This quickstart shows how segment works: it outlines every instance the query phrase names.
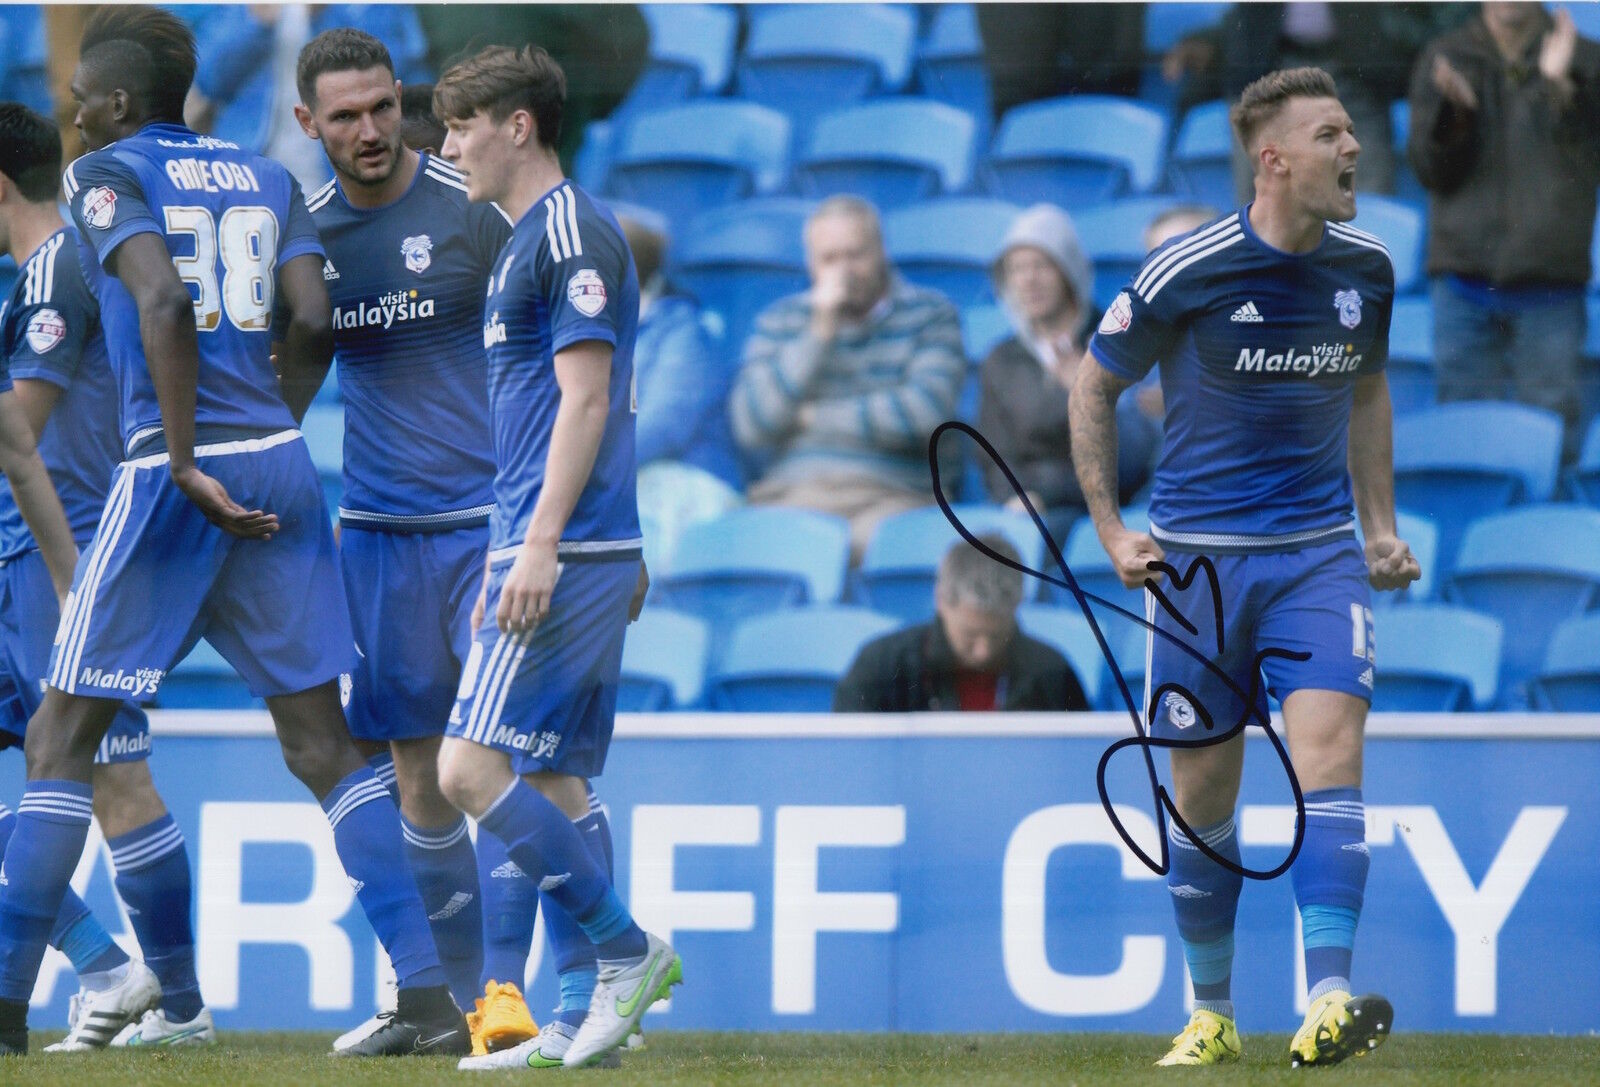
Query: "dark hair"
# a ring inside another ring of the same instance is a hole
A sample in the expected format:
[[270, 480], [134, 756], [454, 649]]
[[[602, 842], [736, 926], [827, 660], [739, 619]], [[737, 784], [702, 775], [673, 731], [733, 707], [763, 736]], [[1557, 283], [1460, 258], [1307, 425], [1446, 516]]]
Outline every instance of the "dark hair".
[[483, 110], [497, 125], [519, 109], [527, 110], [536, 119], [538, 143], [547, 148], [554, 148], [559, 138], [563, 107], [566, 97], [566, 80], [561, 68], [545, 49], [531, 45], [518, 49], [494, 44], [450, 68], [437, 83], [434, 94], [434, 110], [441, 120], [464, 120]]
[[1288, 101], [1294, 98], [1338, 98], [1335, 81], [1324, 69], [1313, 67], [1301, 67], [1271, 72], [1248, 85], [1230, 111], [1230, 121], [1242, 147], [1253, 156], [1253, 141], [1264, 126], [1277, 116]]
[[0, 171], [13, 182], [26, 200], [35, 203], [50, 201], [57, 195], [62, 165], [62, 149], [58, 129], [53, 122], [17, 101], [0, 102]]
[[433, 111], [433, 84], [403, 86], [400, 103], [402, 115], [401, 133], [403, 142], [414, 150], [432, 149], [436, 151], [442, 148], [447, 131]]
[[314, 107], [316, 79], [322, 74], [330, 72], [361, 71], [377, 67], [385, 68], [393, 75], [394, 67], [390, 53], [379, 39], [361, 30], [347, 27], [339, 27], [324, 31], [309, 41], [299, 53], [296, 70], [296, 86], [303, 104]]
[[95, 59], [100, 69], [116, 81], [130, 81], [134, 85], [117, 87], [139, 96], [152, 118], [182, 122], [184, 101], [193, 80], [197, 64], [196, 42], [192, 30], [179, 17], [163, 9], [142, 5], [106, 4], [98, 7], [87, 23], [80, 44], [80, 60], [88, 63], [91, 55], [114, 43], [130, 43], [143, 53], [142, 59], [135, 50], [105, 51]]

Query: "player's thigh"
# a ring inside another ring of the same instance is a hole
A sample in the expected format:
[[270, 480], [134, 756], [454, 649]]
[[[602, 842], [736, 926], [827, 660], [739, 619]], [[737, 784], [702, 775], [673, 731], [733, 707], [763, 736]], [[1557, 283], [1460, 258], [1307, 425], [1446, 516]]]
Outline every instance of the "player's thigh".
[[1216, 556], [1204, 558], [1172, 551], [1167, 560], [1179, 571], [1179, 579], [1163, 578], [1158, 591], [1146, 590], [1146, 620], [1153, 628], [1147, 636], [1145, 710], [1151, 736], [1185, 744], [1203, 744], [1246, 724], [1258, 724], [1266, 720], [1266, 706], [1253, 653], [1254, 591], [1250, 556]]
[[1283, 715], [1291, 761], [1302, 789], [1306, 791], [1359, 786], [1362, 780], [1364, 728], [1369, 706], [1365, 700], [1342, 692], [1302, 688], [1290, 694], [1283, 702]]
[[1269, 690], [1283, 703], [1298, 689], [1340, 692], [1370, 705], [1377, 652], [1366, 563], [1360, 546], [1351, 538], [1279, 555], [1267, 556], [1275, 570], [1272, 599], [1262, 610], [1257, 625], [1255, 650], [1260, 655]]

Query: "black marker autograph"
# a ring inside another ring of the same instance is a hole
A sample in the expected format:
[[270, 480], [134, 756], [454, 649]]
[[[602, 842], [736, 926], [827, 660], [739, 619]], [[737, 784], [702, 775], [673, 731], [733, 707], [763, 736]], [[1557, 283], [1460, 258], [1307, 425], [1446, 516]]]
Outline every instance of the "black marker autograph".
[[[1289, 870], [1303, 845], [1306, 818], [1304, 796], [1285, 745], [1257, 705], [1262, 683], [1261, 665], [1266, 659], [1309, 660], [1308, 652], [1269, 647], [1257, 652], [1249, 692], [1242, 690], [1210, 660], [1181, 639], [1112, 602], [1082, 590], [1060, 550], [1012, 469], [984, 436], [972, 426], [958, 421], [942, 422], [929, 437], [928, 454], [934, 497], [945, 517], [964, 540], [994, 561], [1070, 592], [1088, 622], [1132, 720], [1136, 735], [1112, 742], [1098, 761], [1096, 780], [1102, 806], [1122, 841], [1151, 870], [1163, 876], [1171, 869], [1167, 824], [1168, 816], [1200, 851], [1221, 866], [1249, 879], [1271, 880]], [[1247, 868], [1216, 852], [1182, 819], [1168, 791], [1159, 781], [1152, 754], [1156, 748], [1199, 749], [1227, 743], [1253, 722], [1265, 732], [1285, 772], [1296, 802], [1295, 834], [1287, 855], [1278, 866], [1262, 870]], [[984, 544], [962, 523], [943, 491], [938, 453], [938, 441], [951, 430], [968, 435], [1002, 472], [1043, 538], [1059, 577], [1013, 561]], [[1227, 730], [1217, 734], [1214, 717], [1192, 692], [1175, 683], [1163, 683], [1152, 692], [1150, 705], [1140, 712], [1089, 603], [1101, 605], [1169, 640], [1204, 666], [1240, 699], [1245, 711]], [[1121, 821], [1110, 798], [1106, 782], [1107, 766], [1116, 753], [1130, 746], [1139, 749], [1144, 759], [1159, 831], [1161, 853], [1159, 861], [1144, 852]], [[1187, 698], [1208, 735], [1196, 740], [1161, 739], [1145, 733], [1145, 711], [1151, 715], [1170, 691]], [[1167, 577], [1177, 592], [1187, 588], [1197, 576], [1205, 575], [1211, 589], [1218, 651], [1223, 649], [1223, 618], [1219, 580], [1213, 563], [1207, 556], [1196, 556], [1184, 572], [1166, 561], [1151, 561], [1146, 568]], [[1144, 584], [1167, 614], [1193, 636], [1199, 629], [1183, 615], [1158, 582], [1148, 577]]]

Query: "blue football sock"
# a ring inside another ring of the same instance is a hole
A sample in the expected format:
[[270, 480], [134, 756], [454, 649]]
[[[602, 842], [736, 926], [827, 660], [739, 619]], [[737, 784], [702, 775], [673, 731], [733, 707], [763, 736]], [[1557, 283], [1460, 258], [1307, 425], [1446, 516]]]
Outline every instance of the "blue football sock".
[[335, 845], [345, 872], [357, 888], [357, 896], [368, 921], [389, 956], [401, 990], [446, 985], [446, 979], [433, 942], [426, 913], [404, 854], [399, 814], [388, 793], [367, 766], [341, 780], [321, 801], [334, 833]]
[[397, 807], [400, 803], [400, 798], [394, 761], [392, 754], [388, 750], [368, 757], [366, 761], [381, 784], [386, 788]]
[[1371, 857], [1365, 841], [1364, 805], [1360, 788], [1338, 788], [1305, 793], [1306, 826], [1301, 850], [1290, 874], [1301, 916], [1307, 986], [1312, 999], [1335, 989], [1348, 990], [1353, 946]]
[[458, 817], [454, 823], [438, 828], [422, 828], [401, 817], [406, 846], [405, 851], [431, 926], [434, 943], [457, 1006], [470, 1009], [483, 990], [478, 981], [483, 962], [482, 903], [479, 894], [477, 862], [465, 817]]
[[[64, 893], [61, 907], [47, 941], [66, 955], [79, 976], [113, 969], [129, 961], [128, 957], [114, 941], [69, 884]], [[16, 815], [0, 803], [0, 858], [4, 857], [10, 838], [16, 827]]]
[[522, 988], [526, 985], [526, 973], [539, 902], [537, 886], [510, 858], [500, 837], [487, 832], [479, 834], [476, 845], [479, 883], [483, 894], [482, 918], [484, 955], [478, 992], [482, 992], [490, 981], [511, 982]]
[[65, 890], [82, 854], [92, 816], [92, 788], [88, 783], [68, 780], [36, 780], [28, 783], [18, 806], [15, 826], [0, 868], [0, 999], [26, 1004], [34, 987], [48, 939], [60, 912]]
[[644, 954], [646, 939], [612, 888], [609, 878], [585, 846], [583, 836], [558, 807], [532, 787], [517, 779], [483, 815], [479, 825], [502, 839], [512, 860], [539, 885], [540, 890], [569, 913], [595, 946], [599, 958], [622, 959]]
[[203, 1008], [195, 967], [195, 941], [191, 919], [192, 877], [183, 835], [169, 813], [148, 824], [110, 840], [117, 892], [126, 905], [146, 962], [162, 982], [162, 1008], [173, 1021], [189, 1021]]
[[[1169, 823], [1170, 865], [1167, 880], [1193, 986], [1197, 1006], [1232, 1018], [1231, 977], [1234, 926], [1243, 876], [1210, 859], [1175, 823]], [[1214, 851], [1238, 865], [1240, 858], [1234, 819], [1230, 816], [1227, 820], [1209, 827], [1195, 827], [1195, 835]]]
[[[557, 1013], [559, 1020], [575, 1028], [586, 1018], [597, 976], [596, 948], [584, 931], [560, 905], [545, 896], [546, 930], [559, 978], [561, 998]], [[589, 813], [573, 823], [595, 862], [603, 867], [609, 879], [612, 873], [611, 839], [608, 819], [591, 788], [589, 795]]]

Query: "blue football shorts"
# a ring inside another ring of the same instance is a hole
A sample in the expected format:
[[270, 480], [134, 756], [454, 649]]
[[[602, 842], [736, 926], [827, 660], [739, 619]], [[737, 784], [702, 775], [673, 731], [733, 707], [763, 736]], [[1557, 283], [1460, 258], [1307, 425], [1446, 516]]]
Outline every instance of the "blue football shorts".
[[482, 581], [488, 542], [488, 525], [436, 533], [397, 533], [345, 526], [340, 535], [340, 563], [348, 596], [358, 658], [353, 674], [346, 714], [352, 736], [369, 741], [405, 740], [444, 734], [462, 672], [473, 643], [471, 612]]
[[[60, 618], [56, 595], [47, 567], [39, 550], [30, 550], [0, 564], [0, 748], [23, 745], [27, 723], [41, 703], [45, 678], [49, 667], [53, 636]], [[95, 756], [96, 764], [131, 762], [146, 759], [150, 751], [149, 723], [145, 712], [134, 702], [123, 702]]]
[[241, 540], [212, 525], [172, 481], [164, 452], [122, 462], [114, 475], [104, 514], [89, 549], [82, 554], [55, 641], [48, 682], [64, 692], [95, 697], [120, 695], [144, 702], [155, 696], [166, 671], [203, 636], [236, 669], [254, 695], [266, 697], [296, 693], [338, 678], [353, 667], [355, 656], [348, 609], [336, 562], [332, 528], [316, 472], [298, 431], [289, 430], [258, 438], [196, 446], [197, 463], [241, 506], [276, 513], [281, 525], [270, 540]]
[[638, 557], [600, 561], [563, 559], [547, 617], [531, 632], [500, 634], [495, 619], [501, 586], [513, 563], [511, 554], [491, 566], [485, 614], [464, 670], [446, 734], [507, 752], [516, 774], [548, 770], [587, 778], [601, 774], [611, 739], [628, 613], [639, 572]]
[[[1367, 566], [1360, 546], [1350, 538], [1288, 552], [1213, 556], [1219, 594], [1214, 594], [1208, 578], [1199, 569], [1185, 588], [1163, 578], [1162, 591], [1198, 633], [1187, 630], [1146, 590], [1146, 619], [1198, 653], [1200, 660], [1158, 634], [1148, 634], [1145, 706], [1150, 713], [1149, 734], [1164, 739], [1196, 740], [1208, 735], [1207, 720], [1218, 733], [1235, 727], [1242, 719], [1253, 725], [1266, 720], [1268, 690], [1280, 701], [1299, 689], [1331, 690], [1371, 701], [1375, 650]], [[1168, 549], [1167, 561], [1184, 575], [1197, 556]], [[1309, 654], [1303, 661], [1277, 655], [1275, 650]]]

